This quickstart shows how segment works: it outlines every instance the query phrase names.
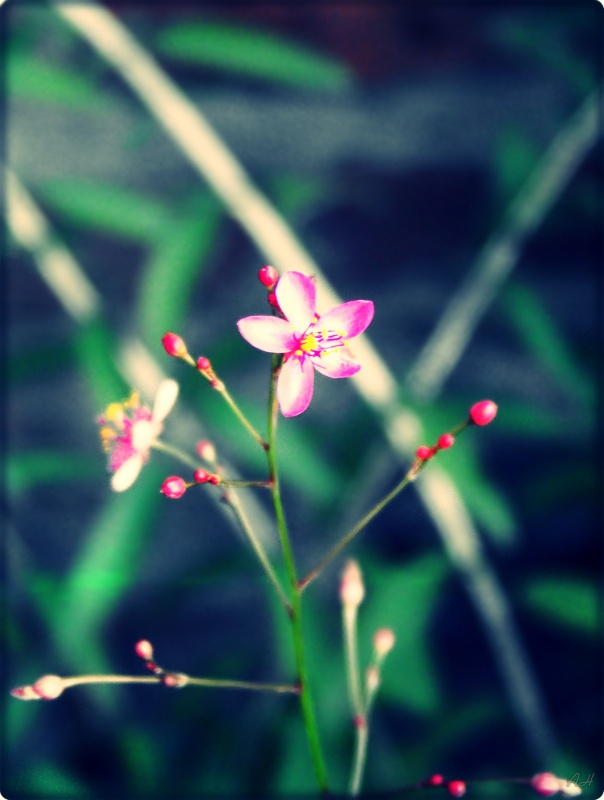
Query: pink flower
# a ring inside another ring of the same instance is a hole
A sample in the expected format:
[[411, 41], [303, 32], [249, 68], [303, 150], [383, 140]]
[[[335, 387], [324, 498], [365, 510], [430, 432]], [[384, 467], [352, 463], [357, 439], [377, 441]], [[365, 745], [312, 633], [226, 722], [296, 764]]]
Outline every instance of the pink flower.
[[347, 341], [362, 333], [373, 319], [374, 307], [372, 301], [354, 300], [337, 306], [319, 317], [316, 313], [316, 289], [314, 280], [298, 272], [289, 271], [280, 278], [276, 287], [276, 299], [285, 319], [266, 315], [246, 317], [238, 322], [239, 333], [253, 346], [266, 352], [286, 354], [277, 385], [277, 397], [281, 411], [286, 418], [298, 415], [306, 410], [312, 398], [314, 381], [314, 369], [330, 378], [343, 378], [352, 376], [362, 368], [347, 348]]
[[111, 480], [112, 490], [120, 492], [126, 490], [134, 483], [143, 465], [148, 458], [150, 449], [163, 430], [163, 422], [175, 403], [179, 389], [178, 384], [172, 380], [165, 380], [159, 386], [152, 411], [147, 407], [141, 405], [138, 394], [134, 391], [128, 400], [122, 403], [113, 403], [108, 406], [103, 417], [98, 420], [101, 426], [100, 435], [103, 448], [109, 455], [109, 470], [114, 473]]

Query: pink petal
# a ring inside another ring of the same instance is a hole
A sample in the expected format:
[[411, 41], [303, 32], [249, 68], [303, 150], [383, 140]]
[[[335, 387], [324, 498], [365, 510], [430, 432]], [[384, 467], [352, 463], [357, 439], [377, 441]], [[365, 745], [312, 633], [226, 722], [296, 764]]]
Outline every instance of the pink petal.
[[344, 378], [349, 377], [355, 374], [360, 370], [361, 366], [354, 358], [347, 347], [341, 347], [322, 351], [321, 356], [314, 356], [310, 359], [313, 365], [321, 374], [331, 378]]
[[143, 465], [143, 457], [139, 454], [135, 454], [121, 465], [122, 466], [116, 471], [111, 480], [111, 486], [114, 491], [119, 492], [125, 491], [132, 486], [138, 476]]
[[316, 307], [316, 288], [314, 280], [298, 272], [292, 271], [286, 273], [279, 279], [275, 291], [278, 303], [284, 315], [298, 334], [302, 334], [313, 321]]
[[238, 321], [237, 325], [241, 336], [253, 346], [263, 351], [271, 353], [283, 353], [293, 351], [297, 346], [297, 342], [293, 334], [292, 327], [290, 323], [282, 319], [265, 315], [247, 317]]
[[321, 331], [334, 331], [341, 332], [344, 339], [350, 339], [362, 333], [372, 321], [374, 313], [374, 305], [372, 301], [362, 300], [354, 300], [334, 307], [319, 318], [314, 327]]
[[314, 385], [314, 373], [312, 365], [308, 358], [291, 357], [283, 364], [277, 385], [277, 397], [282, 414], [286, 417], [291, 417], [299, 415], [307, 409], [312, 397]]

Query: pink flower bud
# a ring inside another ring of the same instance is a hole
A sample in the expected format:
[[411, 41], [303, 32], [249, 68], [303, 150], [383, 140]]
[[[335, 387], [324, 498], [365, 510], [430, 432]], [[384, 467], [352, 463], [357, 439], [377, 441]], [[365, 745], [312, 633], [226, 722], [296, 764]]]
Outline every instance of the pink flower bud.
[[374, 634], [373, 641], [374, 647], [378, 656], [383, 657], [392, 649], [395, 643], [395, 636], [393, 631], [388, 628], [381, 628]]
[[366, 684], [367, 690], [370, 695], [377, 691], [379, 687], [380, 683], [380, 674], [379, 670], [375, 667], [369, 667], [366, 672]]
[[209, 478], [209, 482], [213, 485], [215, 486], [219, 485], [222, 481], [222, 479], [220, 475], [216, 474], [212, 474]]
[[168, 355], [175, 357], [180, 358], [186, 355], [188, 351], [184, 341], [181, 337], [176, 334], [168, 332], [164, 336], [161, 341]]
[[531, 785], [537, 794], [544, 796], [549, 796], [554, 794], [560, 790], [560, 779], [556, 777], [553, 773], [545, 772], [534, 775], [531, 781]]
[[425, 445], [423, 445], [417, 448], [416, 457], [421, 460], [426, 460], [430, 458], [433, 454], [432, 449]]
[[350, 559], [346, 564], [342, 577], [340, 587], [340, 598], [343, 606], [350, 608], [356, 608], [360, 605], [364, 598], [365, 590], [360, 569], [356, 561]]
[[426, 784], [432, 786], [437, 786], [443, 784], [444, 780], [443, 776], [440, 774], [434, 774], [424, 782]]
[[189, 679], [187, 675], [180, 673], [166, 673], [162, 679], [163, 684], [169, 687], [174, 688], [182, 688], [187, 684]]
[[207, 371], [211, 366], [210, 360], [206, 357], [201, 356], [197, 360], [197, 366], [200, 371]]
[[461, 797], [465, 795], [466, 791], [466, 785], [464, 781], [455, 780], [447, 783], [447, 789], [449, 794], [454, 797]]
[[37, 680], [33, 685], [33, 690], [42, 698], [48, 700], [54, 699], [61, 695], [64, 689], [64, 681], [60, 676], [54, 675], [46, 675]]
[[196, 450], [199, 457], [208, 462], [212, 463], [216, 461], [216, 449], [213, 443], [207, 440], [202, 440], [197, 443]]
[[36, 693], [31, 685], [25, 685], [27, 686], [16, 687], [11, 690], [11, 695], [16, 698], [23, 700], [38, 700], [42, 698]]
[[438, 447], [441, 449], [446, 449], [452, 446], [455, 440], [453, 436], [449, 433], [444, 433], [446, 434], [441, 435], [438, 441]]
[[498, 407], [492, 400], [485, 400], [474, 404], [470, 410], [470, 418], [472, 422], [480, 426], [488, 425], [493, 420], [497, 413]]
[[270, 291], [267, 296], [269, 304], [275, 308], [275, 309], [280, 310], [280, 307], [277, 299], [276, 294], [274, 291]]
[[135, 648], [134, 648], [137, 655], [141, 658], [148, 661], [153, 659], [153, 648], [150, 642], [146, 640], [141, 640], [136, 643]]
[[194, 473], [194, 478], [195, 482], [201, 484], [205, 483], [209, 481], [211, 476], [205, 469], [199, 468]]
[[160, 490], [166, 497], [173, 499], [178, 499], [184, 494], [187, 488], [185, 481], [180, 476], [171, 476], [164, 481]]
[[258, 274], [258, 278], [261, 284], [271, 290], [277, 282], [280, 275], [274, 266], [266, 265], [259, 270]]

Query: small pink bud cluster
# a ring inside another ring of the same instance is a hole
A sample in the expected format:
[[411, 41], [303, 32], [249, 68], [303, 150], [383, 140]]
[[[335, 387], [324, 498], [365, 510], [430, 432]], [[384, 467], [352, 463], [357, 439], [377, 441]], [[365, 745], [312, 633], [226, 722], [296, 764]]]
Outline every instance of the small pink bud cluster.
[[195, 482], [199, 484], [208, 483], [208, 482], [215, 486], [219, 485], [222, 481], [221, 476], [216, 473], [210, 473], [204, 469], [201, 468], [196, 470], [194, 474], [194, 478]]
[[544, 772], [535, 775], [531, 780], [531, 785], [537, 794], [544, 796], [550, 796], [560, 792], [566, 796], [575, 796], [582, 793], [580, 787], [572, 781], [557, 777], [552, 773]]
[[197, 360], [196, 365], [198, 370], [202, 375], [210, 384], [213, 388], [221, 391], [225, 389], [224, 384], [216, 375], [209, 359], [204, 356], [200, 356]]
[[51, 700], [55, 699], [61, 695], [65, 688], [65, 680], [59, 676], [50, 674], [52, 675], [46, 675], [40, 678], [32, 685], [17, 687], [11, 690], [12, 696], [24, 700], [36, 700], [40, 699]]
[[449, 433], [444, 433], [439, 438], [437, 444], [432, 447], [430, 447], [423, 445], [418, 448], [416, 452], [416, 457], [421, 461], [425, 461], [433, 457], [440, 449], [448, 449], [454, 444], [455, 440], [454, 436]]
[[161, 678], [161, 682], [166, 686], [172, 688], [180, 688], [186, 685], [189, 681], [188, 676], [182, 673], [169, 672], [157, 665], [153, 658], [154, 651], [150, 642], [146, 640], [141, 640], [135, 644], [135, 651], [137, 655], [145, 661], [145, 665], [149, 671]]

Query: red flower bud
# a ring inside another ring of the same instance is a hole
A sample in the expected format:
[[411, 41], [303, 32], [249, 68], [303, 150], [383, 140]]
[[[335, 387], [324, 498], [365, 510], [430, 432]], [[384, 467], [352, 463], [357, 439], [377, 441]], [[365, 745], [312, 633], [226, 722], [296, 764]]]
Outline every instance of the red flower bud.
[[448, 782], [446, 787], [450, 795], [454, 797], [461, 797], [465, 795], [466, 791], [466, 784], [462, 781], [457, 780]]
[[275, 308], [275, 309], [280, 310], [280, 308], [276, 295], [277, 294], [273, 291], [272, 291], [268, 293], [268, 300], [269, 304]]
[[497, 413], [498, 407], [492, 400], [484, 400], [473, 405], [470, 410], [470, 418], [472, 422], [480, 426], [488, 425], [493, 420]]
[[215, 486], [219, 485], [222, 481], [222, 479], [220, 475], [216, 474], [212, 474], [209, 478], [209, 482], [213, 485]]
[[449, 433], [444, 433], [446, 434], [441, 435], [438, 441], [438, 447], [441, 449], [446, 449], [452, 446], [455, 440], [453, 436]]
[[556, 777], [553, 773], [545, 772], [534, 775], [531, 781], [531, 784], [536, 793], [542, 796], [549, 796], [558, 792], [560, 788], [560, 779]]
[[210, 360], [206, 357], [201, 356], [197, 360], [197, 366], [200, 371], [204, 371], [208, 370], [211, 366]]
[[187, 348], [183, 339], [179, 335], [169, 332], [164, 335], [161, 341], [168, 355], [175, 357], [180, 358], [187, 354]]
[[141, 658], [145, 660], [151, 660], [153, 657], [153, 648], [150, 642], [146, 640], [139, 640], [136, 644], [134, 649], [137, 655]]
[[180, 476], [171, 476], [164, 481], [160, 490], [166, 497], [173, 499], [179, 499], [185, 492], [187, 487], [185, 482]]
[[444, 777], [440, 774], [434, 774], [424, 782], [428, 785], [435, 786], [441, 785], [444, 781]]
[[417, 448], [416, 454], [417, 458], [421, 460], [426, 460], [431, 457], [433, 453], [431, 449], [425, 445], [423, 445]]
[[204, 469], [199, 468], [194, 473], [194, 478], [195, 482], [201, 484], [210, 481], [211, 475]]
[[279, 277], [279, 274], [275, 267], [268, 265], [261, 268], [258, 273], [258, 278], [262, 285], [271, 290], [277, 282]]

